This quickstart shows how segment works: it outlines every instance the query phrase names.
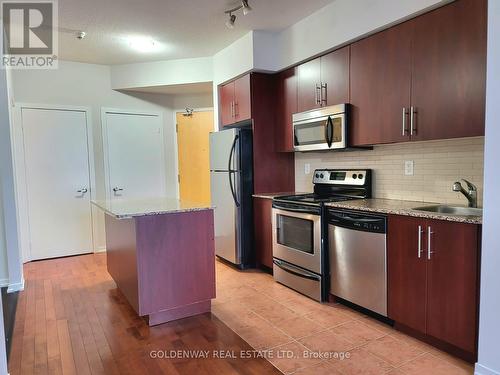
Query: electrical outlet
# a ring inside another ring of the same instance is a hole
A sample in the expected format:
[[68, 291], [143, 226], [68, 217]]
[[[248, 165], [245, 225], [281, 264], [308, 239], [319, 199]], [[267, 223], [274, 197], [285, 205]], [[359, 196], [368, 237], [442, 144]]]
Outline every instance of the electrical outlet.
[[307, 162], [304, 166], [304, 172], [306, 175], [310, 174], [310, 164], [308, 163]]
[[408, 176], [413, 176], [414, 174], [414, 161], [405, 161], [405, 175]]

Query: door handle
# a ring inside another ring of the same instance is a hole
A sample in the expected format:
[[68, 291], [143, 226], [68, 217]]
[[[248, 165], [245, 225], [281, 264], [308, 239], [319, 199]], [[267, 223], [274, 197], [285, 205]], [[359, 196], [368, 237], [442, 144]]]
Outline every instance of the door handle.
[[406, 107], [403, 107], [403, 111], [402, 130], [402, 136], [406, 136], [407, 126], [407, 119], [408, 111]]
[[84, 194], [88, 192], [88, 189], [87, 188], [83, 188], [78, 190], [77, 189], [77, 193]]
[[333, 122], [330, 116], [329, 115], [327, 122], [325, 126], [325, 138], [329, 149], [331, 147], [333, 140]]
[[431, 254], [435, 253], [433, 252], [435, 251], [431, 251], [431, 235], [435, 233], [432, 230], [431, 226], [428, 226], [428, 250], [427, 248], [428, 254], [428, 260], [431, 260]]
[[316, 103], [317, 105], [321, 105], [321, 86], [318, 84], [316, 84], [316, 90], [315, 95]]
[[115, 187], [111, 190], [116, 193], [117, 192], [125, 190], [123, 188]]
[[422, 233], [424, 232], [421, 225], [419, 225], [418, 228], [418, 253], [417, 251], [418, 258], [421, 258], [422, 250]]
[[[324, 102], [325, 107], [327, 103], [327, 83], [321, 83], [321, 103], [322, 107]], [[324, 98], [323, 95], [323, 88], [324, 90]]]
[[410, 136], [412, 136], [417, 133], [417, 131], [415, 125], [415, 119], [414, 119], [417, 112], [416, 109], [416, 107], [412, 106], [410, 108]]

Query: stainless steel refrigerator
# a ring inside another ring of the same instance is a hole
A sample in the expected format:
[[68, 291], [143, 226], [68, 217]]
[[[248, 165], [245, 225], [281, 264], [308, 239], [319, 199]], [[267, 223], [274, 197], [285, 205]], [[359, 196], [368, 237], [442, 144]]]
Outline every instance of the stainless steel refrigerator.
[[214, 209], [216, 255], [228, 261], [241, 268], [253, 266], [255, 262], [253, 248], [253, 206], [252, 202], [253, 184], [252, 129], [231, 128], [210, 134], [210, 161], [211, 183], [211, 199]]

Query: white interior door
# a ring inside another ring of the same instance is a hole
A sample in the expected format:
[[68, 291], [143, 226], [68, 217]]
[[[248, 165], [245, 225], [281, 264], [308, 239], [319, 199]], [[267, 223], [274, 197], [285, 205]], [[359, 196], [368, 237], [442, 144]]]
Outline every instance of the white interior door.
[[26, 182], [31, 256], [32, 260], [72, 255], [92, 252], [92, 222], [90, 200], [90, 175], [86, 111], [22, 108], [22, 123], [25, 159]]
[[161, 117], [157, 115], [151, 115], [105, 112], [103, 122], [105, 137], [105, 150], [107, 162], [107, 187], [109, 195], [112, 199], [120, 198], [133, 199], [153, 198], [165, 196], [166, 192], [163, 128]]

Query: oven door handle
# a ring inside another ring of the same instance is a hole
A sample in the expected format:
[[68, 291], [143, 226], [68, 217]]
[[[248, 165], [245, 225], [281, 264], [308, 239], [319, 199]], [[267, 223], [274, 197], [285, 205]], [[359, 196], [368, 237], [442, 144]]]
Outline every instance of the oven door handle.
[[291, 274], [299, 277], [308, 279], [316, 281], [320, 281], [321, 277], [313, 273], [309, 272], [287, 264], [277, 259], [273, 259], [273, 263], [278, 267], [284, 271]]
[[313, 215], [320, 215], [320, 214], [319, 210], [303, 208], [285, 206], [281, 205], [277, 202], [273, 202], [273, 208], [285, 211], [300, 213], [303, 213]]

